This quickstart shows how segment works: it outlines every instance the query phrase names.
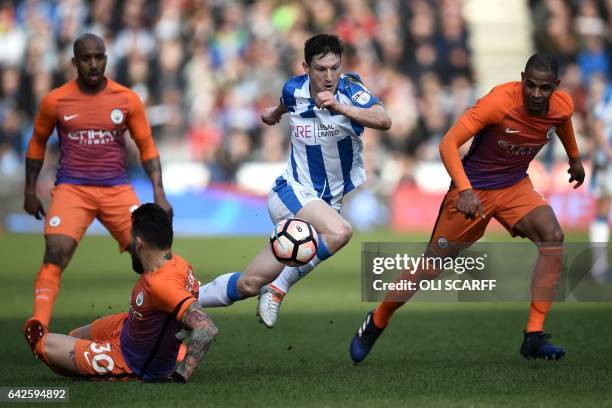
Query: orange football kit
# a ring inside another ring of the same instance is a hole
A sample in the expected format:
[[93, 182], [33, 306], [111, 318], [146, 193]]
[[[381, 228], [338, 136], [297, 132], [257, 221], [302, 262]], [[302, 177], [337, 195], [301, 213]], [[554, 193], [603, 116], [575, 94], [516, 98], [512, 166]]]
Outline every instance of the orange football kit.
[[[78, 243], [94, 219], [98, 218], [117, 241], [121, 251], [126, 250], [130, 242], [131, 212], [141, 204], [128, 181], [125, 132], [129, 130], [131, 136], [138, 146], [142, 162], [158, 157], [143, 105], [136, 93], [107, 78], [106, 88], [93, 96], [81, 92], [75, 79], [53, 90], [42, 99], [27, 152], [27, 159], [43, 160], [48, 139], [56, 128], [59, 141], [60, 158], [55, 187], [52, 192], [51, 201], [45, 221], [44, 235], [59, 234], [69, 236]], [[48, 326], [54, 300], [59, 290], [61, 270], [59, 266], [49, 263], [41, 265], [35, 284], [34, 318]]]
[[[86, 377], [101, 379], [137, 378], [153, 381], [162, 379], [171, 374], [175, 367], [181, 341], [176, 338], [176, 333], [183, 328], [181, 321], [183, 315], [188, 306], [197, 300], [199, 293], [199, 283], [193, 274], [191, 265], [174, 253], [172, 258], [159, 269], [155, 271], [143, 273], [132, 290], [128, 312], [110, 315], [94, 321], [91, 325], [91, 340], [79, 339], [75, 345], [75, 362], [81, 374]], [[44, 337], [36, 344], [36, 353], [46, 362]]]
[[[459, 243], [464, 248], [480, 238], [492, 218], [498, 220], [514, 237], [517, 233], [513, 228], [523, 217], [538, 207], [548, 205], [546, 199], [534, 189], [527, 173], [529, 164], [552, 137], [559, 137], [570, 159], [579, 157], [571, 120], [573, 113], [573, 103], [570, 96], [562, 91], [557, 90], [550, 96], [548, 113], [543, 116], [530, 116], [525, 109], [521, 82], [510, 82], [496, 87], [461, 116], [457, 122], [446, 134], [440, 148], [446, 168], [453, 181], [442, 203], [430, 240], [429, 250], [443, 254], [448, 243]], [[460, 192], [472, 188], [482, 203], [484, 218], [477, 215], [474, 219], [468, 219], [456, 208]], [[552, 301], [533, 299], [527, 328], [528, 332], [542, 330], [544, 320]], [[540, 256], [536, 269], [554, 270], [560, 267], [559, 262], [561, 253], [559, 248], [539, 248]], [[374, 324], [380, 328], [386, 327], [393, 312], [405, 302], [385, 301], [379, 305], [374, 314]], [[458, 148], [474, 136], [469, 151], [462, 160]]]

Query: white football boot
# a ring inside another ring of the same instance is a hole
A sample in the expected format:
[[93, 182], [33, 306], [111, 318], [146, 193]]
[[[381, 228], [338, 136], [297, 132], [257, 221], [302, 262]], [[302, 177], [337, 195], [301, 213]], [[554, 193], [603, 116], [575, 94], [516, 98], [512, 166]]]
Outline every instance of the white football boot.
[[264, 325], [269, 328], [273, 328], [277, 322], [282, 301], [285, 295], [284, 293], [274, 286], [269, 284], [262, 287], [259, 292], [257, 310], [257, 314]]

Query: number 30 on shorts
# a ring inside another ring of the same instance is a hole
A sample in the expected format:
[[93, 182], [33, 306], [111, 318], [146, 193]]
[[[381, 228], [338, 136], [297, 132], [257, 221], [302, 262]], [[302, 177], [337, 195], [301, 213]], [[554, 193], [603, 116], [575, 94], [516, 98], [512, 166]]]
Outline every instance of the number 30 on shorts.
[[112, 358], [106, 353], [110, 353], [111, 349], [110, 343], [107, 343], [104, 345], [91, 342], [90, 349], [93, 354], [93, 359], [92, 357], [90, 361], [90, 352], [85, 350], [84, 355], [86, 360], [90, 365], [93, 368], [99, 373], [107, 373], [112, 371], [114, 367], [114, 362]]

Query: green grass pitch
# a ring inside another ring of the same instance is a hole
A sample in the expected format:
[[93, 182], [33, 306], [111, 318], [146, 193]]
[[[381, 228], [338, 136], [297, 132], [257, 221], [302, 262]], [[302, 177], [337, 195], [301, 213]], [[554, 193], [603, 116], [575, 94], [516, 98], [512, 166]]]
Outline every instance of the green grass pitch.
[[[1, 387], [69, 386], [72, 406], [172, 407], [281, 406], [436, 406], [483, 407], [554, 406], [599, 407], [612, 405], [612, 303], [575, 303], [555, 304], [547, 322], [547, 330], [554, 334], [553, 340], [566, 348], [567, 356], [559, 362], [526, 361], [518, 353], [528, 309], [528, 303], [447, 303], [415, 302], [400, 310], [368, 359], [356, 367], [349, 361], [348, 346], [353, 333], [373, 304], [360, 302], [360, 241], [383, 241], [423, 240], [425, 236], [403, 236], [386, 232], [355, 236], [348, 246], [295, 287], [284, 302], [280, 322], [274, 330], [265, 329], [255, 318], [256, 299], [250, 299], [226, 308], [209, 310], [221, 333], [189, 384], [106, 383], [70, 380], [58, 376], [32, 357], [22, 337], [21, 326], [32, 310], [32, 283], [42, 258], [43, 236], [7, 235], [0, 237], [0, 255], [3, 259], [0, 275]], [[51, 331], [62, 332], [87, 323], [99, 316], [126, 310], [131, 289], [138, 276], [131, 271], [128, 255], [117, 255], [115, 242], [107, 237], [85, 237], [63, 277], [61, 291], [54, 310]], [[220, 273], [241, 270], [266, 240], [262, 238], [176, 239], [174, 250], [193, 264], [196, 275], [205, 283]]]

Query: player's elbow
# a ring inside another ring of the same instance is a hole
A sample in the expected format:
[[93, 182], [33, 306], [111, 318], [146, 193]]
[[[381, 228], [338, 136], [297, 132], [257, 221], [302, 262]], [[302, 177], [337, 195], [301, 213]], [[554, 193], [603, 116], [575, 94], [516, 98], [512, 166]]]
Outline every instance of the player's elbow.
[[385, 114], [381, 121], [380, 125], [379, 130], [386, 131], [390, 129], [392, 125], [392, 120], [389, 115]]
[[390, 129], [392, 125], [392, 121], [389, 115], [383, 110], [378, 110], [377, 113], [378, 115], [371, 127], [376, 129], [378, 130], [385, 131]]
[[452, 136], [446, 134], [442, 139], [439, 144], [439, 151], [440, 155], [443, 160], [448, 156], [450, 152], [454, 151], [458, 151], [460, 145], [457, 142]]
[[443, 138], [440, 142], [438, 148], [439, 146], [439, 152], [440, 156], [444, 161], [446, 150], [447, 152], [448, 146], [448, 140], [445, 138]]

